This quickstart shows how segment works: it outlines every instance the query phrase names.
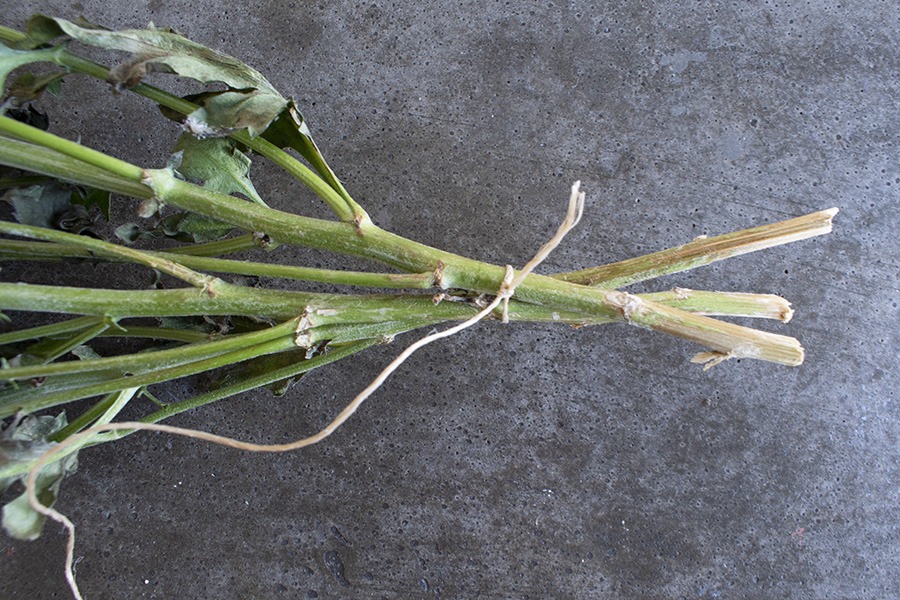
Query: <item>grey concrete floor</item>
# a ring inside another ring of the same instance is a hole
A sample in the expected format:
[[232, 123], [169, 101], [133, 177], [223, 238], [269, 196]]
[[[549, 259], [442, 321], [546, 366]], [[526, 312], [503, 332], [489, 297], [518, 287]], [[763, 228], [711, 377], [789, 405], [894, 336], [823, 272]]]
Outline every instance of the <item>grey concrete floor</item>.
[[[643, 289], [685, 287], [778, 293], [798, 310], [792, 323], [759, 326], [802, 339], [808, 359], [799, 369], [741, 360], [704, 372], [687, 361], [697, 349], [686, 342], [621, 325], [587, 329], [488, 323], [418, 353], [336, 436], [319, 446], [289, 455], [253, 456], [190, 441], [148, 434], [82, 453], [79, 474], [66, 482], [59, 507], [78, 525], [78, 577], [89, 598], [894, 598], [898, 587], [898, 249], [900, 14], [892, 1], [723, 3], [645, 2], [154, 2], [24, 2], [4, 8], [3, 24], [21, 27], [31, 12], [87, 18], [115, 28], [163, 24], [251, 63], [298, 101], [334, 169], [380, 225], [416, 240], [483, 260], [521, 266], [556, 227], [572, 181], [581, 179], [589, 201], [584, 221], [542, 268], [546, 272], [590, 266], [721, 233], [839, 205], [834, 234], [665, 279]], [[173, 421], [251, 440], [286, 441], [319, 428], [413, 337], [407, 336], [346, 366], [315, 373], [278, 400], [257, 393]], [[47, 103], [55, 131], [149, 166], [161, 166], [177, 133], [162, 119], [144, 117], [138, 99], [111, 96], [102, 84], [72, 84], [59, 104]], [[65, 598], [62, 530], [52, 525], [38, 542], [1, 539], [0, 598]], [[257, 186], [276, 206], [324, 215], [295, 184], [263, 169]], [[338, 264], [306, 251], [285, 251], [276, 259], [306, 264]], [[160, 392], [167, 401], [188, 389], [174, 386]], [[87, 278], [105, 278], [102, 268], [86, 267]]]

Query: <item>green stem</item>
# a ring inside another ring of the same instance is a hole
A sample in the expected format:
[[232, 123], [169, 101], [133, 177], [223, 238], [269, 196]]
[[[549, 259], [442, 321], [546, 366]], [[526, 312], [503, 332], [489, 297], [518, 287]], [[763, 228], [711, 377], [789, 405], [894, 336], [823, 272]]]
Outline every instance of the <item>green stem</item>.
[[192, 288], [165, 290], [113, 290], [27, 284], [0, 283], [0, 309], [39, 312], [51, 312], [103, 316], [115, 318], [139, 317], [235, 315], [270, 318], [281, 321], [297, 316], [309, 305], [341, 307], [345, 305], [352, 307], [364, 304], [375, 310], [392, 305], [392, 296], [372, 296], [356, 297], [338, 294], [325, 294], [228, 286], [214, 297]]
[[129, 388], [145, 386], [186, 377], [264, 355], [283, 351], [296, 347], [292, 335], [280, 338], [177, 366], [131, 376], [119, 377], [98, 383], [70, 389], [60, 392], [42, 393], [42, 388], [35, 388], [29, 396], [16, 404], [6, 403], [0, 408], [0, 416], [7, 416], [20, 411], [30, 413], [72, 401], [110, 393]]
[[187, 245], [181, 246], [160, 251], [164, 253], [175, 253], [183, 255], [211, 257], [254, 249], [261, 247], [263, 243], [257, 235], [251, 233], [234, 237], [201, 244]]
[[[89, 250], [69, 244], [19, 241], [0, 239], [0, 260], [58, 260], [68, 258], [90, 259], [95, 258], [95, 254]], [[154, 252], [144, 251], [146, 255], [158, 254], [167, 259], [173, 260], [172, 255], [199, 257], [237, 252], [258, 247], [255, 243], [246, 241], [255, 239], [251, 233], [241, 236], [204, 244], [194, 245], [162, 250]], [[176, 262], [182, 262], [179, 258]]]
[[[143, 182], [151, 187], [158, 198], [189, 210], [245, 228], [268, 233], [278, 240], [378, 260], [410, 272], [441, 271], [440, 285], [447, 287], [456, 287], [490, 294], [499, 289], [505, 273], [504, 268], [446, 253], [388, 233], [367, 222], [355, 224], [335, 223], [291, 215], [249, 203], [178, 180], [167, 170], [143, 171]], [[663, 306], [649, 301], [642, 301], [640, 311], [632, 310], [635, 297], [603, 289], [595, 289], [543, 276], [531, 275], [517, 287], [516, 296], [527, 302], [582, 312], [594, 317], [617, 319], [677, 335], [704, 344], [717, 352], [751, 357], [750, 347], [760, 357], [776, 357], [778, 362], [798, 365], [803, 353], [794, 339], [765, 334]], [[824, 211], [828, 227], [819, 227], [811, 236], [830, 230], [830, 220], [835, 211]], [[753, 245], [757, 248], [765, 244], [765, 234], [761, 233]], [[755, 346], [761, 343], [771, 345], [770, 351], [763, 351]], [[797, 239], [804, 233], [799, 231], [791, 237]]]
[[214, 277], [194, 271], [160, 254], [152, 254], [93, 238], [45, 228], [0, 221], [0, 233], [81, 247], [96, 255], [137, 263], [173, 276], [212, 294], [221, 286], [226, 284]]
[[[112, 323], [110, 320], [104, 319], [103, 321], [95, 325], [77, 333], [66, 339], [60, 340], [42, 352], [41, 356], [45, 365], [66, 354], [77, 347], [86, 343], [98, 336], [108, 329]], [[0, 374], [4, 371], [0, 369]]]
[[[280, 148], [260, 137], [252, 138], [244, 129], [229, 135], [232, 139], [244, 145], [278, 165], [310, 189], [326, 203], [342, 221], [355, 222], [359, 220], [359, 215], [365, 216], [365, 212], [346, 194], [342, 195], [306, 166]], [[184, 115], [188, 115], [198, 110], [199, 106], [148, 84], [140, 83], [130, 90], [152, 101]], [[91, 75], [104, 80], [108, 78], [109, 69], [93, 63]], [[316, 165], [324, 175], [330, 173], [330, 168], [324, 162]], [[64, 51], [60, 56], [63, 64], [68, 63], [70, 54]], [[74, 65], [66, 65], [81, 71]]]
[[692, 313], [710, 316], [724, 316], [773, 319], [788, 323], [793, 315], [790, 303], [777, 295], [727, 292], [701, 291], [682, 288], [676, 288], [671, 291], [637, 295], [642, 299], [649, 300]]
[[258, 344], [287, 336], [292, 336], [297, 326], [297, 319], [276, 326], [244, 334], [225, 336], [218, 340], [195, 343], [176, 348], [126, 355], [95, 359], [71, 361], [40, 365], [32, 365], [0, 369], [0, 381], [9, 381], [54, 376], [73, 373], [83, 373], [101, 371], [114, 371], [132, 374], [138, 374], [154, 370], [174, 367], [219, 355], [241, 348]]
[[[382, 288], [411, 289], [433, 287], [434, 274], [386, 274], [337, 271], [249, 262], [205, 259], [195, 262], [187, 257], [172, 253], [168, 255], [185, 266], [219, 272], [289, 278], [308, 281]], [[681, 287], [670, 291], [636, 295], [640, 298], [701, 315], [775, 319], [788, 322], [793, 313], [787, 301], [775, 295], [689, 290]], [[72, 246], [35, 242], [0, 240], [0, 260], [7, 258], [22, 260], [35, 259], [88, 258], [92, 256], [89, 252]], [[536, 322], [556, 322], [583, 325], [611, 322], [609, 318], [590, 318], [583, 314], [564, 311], [552, 311], [542, 306], [514, 303], [511, 307], [513, 320]], [[141, 334], [148, 338], [153, 335]]]
[[330, 349], [325, 353], [289, 366], [245, 379], [241, 381], [197, 396], [189, 400], [169, 405], [141, 419], [142, 422], [155, 423], [180, 413], [197, 408], [228, 397], [311, 371], [316, 368], [338, 361], [381, 342], [381, 339], [369, 339]]
[[26, 34], [23, 33], [17, 30], [0, 25], [0, 40], [16, 43], [26, 38]]
[[94, 150], [80, 144], [43, 131], [0, 114], [0, 131], [17, 138], [31, 142], [64, 154], [82, 161], [109, 173], [136, 182], [140, 182], [142, 171], [139, 167]]
[[210, 334], [198, 331], [161, 327], [143, 326], [130, 326], [124, 327], [120, 325], [116, 329], [104, 332], [100, 337], [124, 337], [145, 338], [190, 343], [207, 341], [211, 339]]
[[[406, 274], [374, 273], [334, 270], [234, 260], [211, 258], [181, 254], [174, 251], [164, 253], [144, 251], [144, 255], [165, 257], [185, 267], [215, 272], [265, 277], [280, 278], [353, 286], [392, 289], [428, 289], [433, 287], [434, 273]], [[22, 242], [9, 240], [0, 240], [0, 259], [31, 260], [73, 258], [92, 258], [94, 254], [87, 250], [70, 245]]]
[[0, 178], [0, 189], [8, 189], [12, 188], [25, 187], [46, 182], [49, 177], [37, 175], [38, 176], [25, 176], [4, 178]]
[[[141, 419], [142, 422], [156, 423], [181, 413], [201, 407], [232, 396], [288, 378], [300, 375], [350, 356], [380, 342], [373, 339], [358, 342], [330, 349], [325, 353], [289, 366], [244, 379], [240, 381], [197, 396], [188, 400], [169, 405]], [[58, 460], [82, 448], [116, 440], [129, 435], [131, 431], [114, 431], [108, 433], [100, 434], [66, 449], [64, 453], [52, 459]], [[101, 424], [111, 421], [124, 405], [121, 398], [133, 396], [140, 388], [130, 388], [112, 395], [119, 401], [112, 404], [96, 423]], [[13, 477], [26, 473], [31, 469], [32, 463], [14, 463], [0, 469], [0, 478]], [[60, 441], [62, 437], [56, 438], [68, 427], [55, 435], [52, 441]], [[66, 437], [73, 432], [68, 431]]]
[[[72, 375], [64, 375], [48, 379], [42, 382], [30, 382], [16, 386], [8, 386], [0, 390], [0, 419], [5, 418], [18, 412], [18, 407], [27, 402], [37, 394], [44, 396], [52, 393], [64, 396], [72, 390], [76, 390], [87, 386], [111, 381], [121, 377], [121, 373], [101, 372], [94, 372]], [[128, 386], [121, 385], [113, 389], [123, 389]]]
[[104, 317], [90, 316], [85, 316], [57, 323], [14, 331], [0, 334], [0, 346], [17, 342], [47, 337], [51, 337], [82, 330], [95, 326], [104, 322]]
[[[29, 413], [76, 400], [109, 393], [128, 388], [141, 387], [194, 375], [254, 358], [297, 348], [293, 334], [261, 342], [252, 346], [242, 345], [236, 350], [166, 368], [157, 367], [150, 371], [75, 388], [42, 394], [40, 388], [36, 388], [28, 397], [17, 403], [5, 402], [0, 408], [0, 416], [6, 416], [20, 411]], [[377, 339], [382, 339], [412, 328], [409, 324], [396, 324], [395, 330], [387, 330]], [[286, 323], [279, 327], [293, 327], [294, 323]], [[116, 359], [100, 359], [92, 362], [111, 361]], [[4, 375], [13, 369], [3, 370]], [[285, 377], [280, 377], [272, 381], [277, 381]], [[136, 355], [142, 358], [147, 354]]]
[[273, 144], [260, 137], [252, 138], [244, 130], [231, 135], [232, 138], [247, 146], [259, 154], [264, 156], [293, 176], [311, 190], [329, 206], [342, 221], [353, 223], [369, 220], [363, 209], [347, 196], [343, 196], [310, 169]]
[[48, 439], [49, 441], [58, 442], [83, 429], [92, 423], [107, 411], [120, 396], [122, 392], [117, 392], [107, 395], [93, 405]]
[[172, 253], [173, 260], [192, 268], [224, 273], [291, 279], [352, 286], [394, 289], [428, 289], [433, 287], [433, 273], [392, 274], [345, 271], [231, 260], [222, 259], [193, 257]]
[[94, 256], [87, 250], [66, 245], [40, 242], [29, 242], [13, 240], [0, 239], [0, 260], [21, 261], [42, 261], [61, 260], [69, 258], [78, 259], [90, 259]]
[[22, 170], [36, 173], [141, 199], [150, 199], [154, 193], [149, 188], [139, 183], [97, 169], [82, 161], [57, 151], [39, 145], [0, 136], [0, 163]]
[[316, 171], [340, 196], [344, 198], [348, 206], [354, 214], [354, 221], [359, 222], [368, 221], [369, 217], [362, 207], [356, 203], [347, 191], [329, 166], [325, 161], [321, 153], [310, 136], [305, 135], [300, 137], [300, 147], [295, 148], [303, 157], [307, 159]]

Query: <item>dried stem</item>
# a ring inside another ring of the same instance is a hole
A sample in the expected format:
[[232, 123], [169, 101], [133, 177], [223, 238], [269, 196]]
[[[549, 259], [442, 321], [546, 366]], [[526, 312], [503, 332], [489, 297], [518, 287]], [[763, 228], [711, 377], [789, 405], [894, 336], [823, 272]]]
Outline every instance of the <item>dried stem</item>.
[[647, 255], [588, 269], [556, 274], [556, 278], [569, 282], [615, 289], [639, 282], [696, 268], [720, 260], [828, 233], [832, 231], [832, 219], [838, 212], [837, 207], [788, 220], [709, 238], [700, 237], [686, 244]]

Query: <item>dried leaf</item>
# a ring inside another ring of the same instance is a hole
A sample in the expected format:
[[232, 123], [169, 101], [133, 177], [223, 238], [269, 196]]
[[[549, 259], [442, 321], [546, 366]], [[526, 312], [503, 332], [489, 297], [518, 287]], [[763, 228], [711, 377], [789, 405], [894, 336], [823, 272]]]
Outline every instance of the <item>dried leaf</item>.
[[110, 73], [110, 82], [117, 87], [133, 87], [149, 73], [156, 72], [175, 74], [205, 83], [220, 82], [229, 87], [227, 91], [209, 98], [202, 109], [193, 116], [195, 122], [204, 124], [211, 128], [236, 129], [246, 128], [251, 136], [260, 135], [282, 112], [289, 102], [259, 72], [234, 58], [191, 41], [170, 31], [151, 26], [147, 29], [112, 31], [88, 24], [78, 24], [62, 19], [37, 15], [30, 21], [28, 31], [34, 43], [48, 41], [59, 35], [65, 34], [83, 43], [102, 48], [130, 52], [130, 58], [114, 67]]

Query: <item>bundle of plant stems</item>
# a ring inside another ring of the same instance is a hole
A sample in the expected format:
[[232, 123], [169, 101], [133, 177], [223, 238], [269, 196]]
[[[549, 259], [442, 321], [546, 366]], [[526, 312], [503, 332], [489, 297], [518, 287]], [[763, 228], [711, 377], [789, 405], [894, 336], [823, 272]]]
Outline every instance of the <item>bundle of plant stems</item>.
[[[7, 419], [0, 440], [0, 492], [31, 472], [32, 497], [48, 508], [56, 500], [62, 478], [73, 471], [78, 449], [118, 439], [136, 430], [134, 425], [115, 427], [114, 419], [127, 403], [157, 384], [216, 370], [218, 385], [196, 396], [156, 407], [139, 421], [147, 425], [261, 386], [282, 394], [298, 376], [415, 329], [468, 321], [477, 315], [509, 321], [555, 322], [573, 326], [625, 323], [681, 337], [706, 347], [692, 359], [709, 367], [732, 357], [799, 365], [804, 357], [798, 340], [717, 320], [717, 316], [789, 320], [793, 313], [787, 301], [774, 295], [677, 289], [636, 295], [620, 288], [742, 254], [830, 232], [835, 209], [687, 243], [633, 259], [582, 270], [545, 275], [493, 265], [445, 252], [391, 233], [376, 226], [327, 165], [294, 102], [278, 93], [261, 74], [241, 62], [162, 29], [112, 31], [87, 23], [37, 16], [30, 19], [26, 34], [0, 26], [0, 85], [5, 91], [0, 124], [0, 182], [14, 220], [0, 221], [0, 260], [53, 262], [68, 269], [78, 260], [132, 263], [181, 282], [178, 287], [145, 289], [82, 288], [0, 281], [0, 311], [7, 322], [0, 334], [0, 418]], [[165, 165], [139, 166], [46, 131], [47, 119], [31, 103], [76, 73], [108, 81], [116, 91], [130, 90], [155, 103], [183, 132]], [[249, 178], [250, 155], [270, 161], [304, 184], [334, 212], [334, 220], [311, 218], [269, 208]], [[381, 268], [368, 273], [227, 259], [228, 254], [256, 249], [261, 253], [278, 245], [301, 246], [369, 260]], [[45, 520], [25, 493], [4, 506], [4, 527], [17, 538], [34, 539]], [[110, 194], [133, 200], [141, 221], [117, 227], [115, 239], [100, 239], [90, 225], [98, 212], [109, 214]], [[359, 287], [358, 293], [316, 293], [240, 285], [241, 275]], [[199, 93], [181, 98], [141, 82], [150, 73], [174, 74], [206, 85]], [[128, 53], [122, 62], [109, 69], [68, 50], [72, 42]], [[141, 338], [153, 345], [130, 354], [110, 354], [109, 338]], [[148, 237], [173, 241], [161, 250], [140, 250], [130, 245]], [[76, 415], [59, 408], [84, 399], [95, 401]], [[34, 312], [57, 316], [37, 326]], [[44, 62], [37, 73], [19, 68]]]

